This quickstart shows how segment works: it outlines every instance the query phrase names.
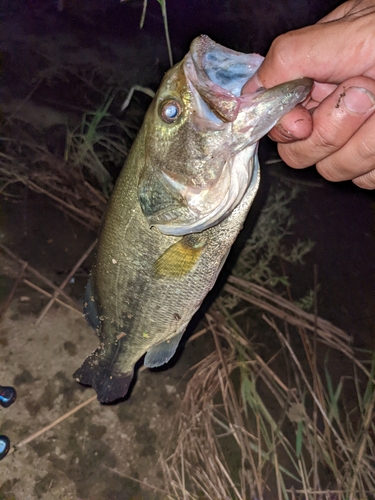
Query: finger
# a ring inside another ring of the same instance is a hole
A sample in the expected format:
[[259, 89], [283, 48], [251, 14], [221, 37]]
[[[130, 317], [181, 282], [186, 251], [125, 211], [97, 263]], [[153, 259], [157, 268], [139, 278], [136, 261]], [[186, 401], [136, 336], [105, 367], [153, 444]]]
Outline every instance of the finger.
[[314, 82], [314, 86], [310, 95], [312, 101], [313, 100], [320, 103], [323, 100], [329, 95], [337, 89], [337, 84], [322, 83]]
[[360, 187], [364, 189], [375, 189], [375, 169], [362, 176], [353, 179], [353, 183]]
[[320, 20], [318, 23], [330, 22], [336, 20], [340, 19], [349, 13], [358, 2], [359, 1], [353, 0], [355, 1], [351, 0], [346, 2], [339, 6]]
[[279, 152], [283, 160], [289, 165], [295, 168], [302, 168], [313, 165], [326, 158], [344, 146], [375, 110], [375, 80], [363, 77], [351, 78], [341, 85], [318, 106], [313, 114], [313, 132], [307, 139], [290, 144], [279, 144]]
[[357, 131], [344, 146], [334, 153], [323, 160], [317, 163], [316, 167], [320, 174], [328, 180], [334, 181], [351, 180], [353, 179], [356, 184], [371, 189], [375, 187], [373, 183], [375, 179], [374, 173], [375, 165], [375, 138], [373, 133], [375, 126], [375, 114], [373, 114]]
[[373, 0], [351, 0], [344, 3], [338, 7], [319, 21], [319, 23], [330, 22], [337, 20], [344, 17], [353, 19], [353, 18], [371, 14], [375, 11], [375, 6]]
[[241, 94], [253, 93], [257, 91], [259, 88], [263, 86], [258, 77], [257, 73], [256, 72], [255, 74], [251, 79], [246, 82], [241, 91]]
[[301, 105], [298, 105], [280, 120], [276, 126], [270, 131], [269, 136], [272, 140], [282, 143], [287, 143], [308, 138], [313, 129], [311, 113]]
[[[287, 143], [305, 139], [311, 135], [313, 126], [311, 116], [319, 104], [323, 100], [337, 88], [337, 85], [331, 84], [324, 84], [314, 83], [314, 87], [309, 99], [301, 105], [299, 105], [286, 115], [282, 117], [276, 126], [272, 129], [268, 135], [273, 140], [280, 143]], [[308, 109], [309, 113], [304, 112]]]
[[[283, 82], [302, 77], [309, 77], [319, 82], [326, 83], [340, 83], [351, 77], [358, 75], [366, 75], [375, 78], [375, 69], [373, 63], [373, 29], [375, 18], [375, 14], [370, 16], [364, 16], [351, 22], [341, 19], [327, 23], [321, 23], [283, 34], [275, 39], [265, 59], [257, 72], [257, 77], [262, 86], [269, 88]], [[347, 63], [343, 65], [343, 54]], [[357, 33], [361, 33], [360, 38]], [[349, 44], [348, 40], [353, 40]]]

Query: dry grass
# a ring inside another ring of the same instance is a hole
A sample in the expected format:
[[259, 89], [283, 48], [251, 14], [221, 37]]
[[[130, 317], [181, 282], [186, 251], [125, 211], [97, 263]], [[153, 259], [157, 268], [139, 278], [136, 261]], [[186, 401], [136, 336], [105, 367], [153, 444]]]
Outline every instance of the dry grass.
[[[27, 104], [42, 81], [47, 80], [45, 76], [40, 78], [18, 110], [11, 114], [3, 117], [0, 135], [2, 146], [0, 152], [0, 194], [11, 198], [19, 195], [19, 186], [23, 185], [32, 190], [45, 195], [52, 199], [56, 206], [81, 224], [93, 230], [98, 230], [107, 199], [113, 187], [112, 176], [118, 174], [124, 164], [131, 143], [139, 127], [142, 114], [141, 106], [137, 105], [120, 116], [123, 99], [126, 94], [118, 88], [104, 92], [95, 87], [96, 100], [101, 99], [99, 104], [89, 103], [93, 110], [83, 112], [81, 120], [76, 126], [60, 125], [59, 137], [54, 139], [53, 131], [24, 120], [22, 113], [22, 107]], [[93, 84], [79, 75], [73, 75], [82, 81], [82, 88], [93, 91]], [[64, 77], [71, 76], [68, 69], [64, 69], [63, 76], [53, 73], [52, 80], [56, 84]], [[65, 143], [64, 152], [56, 152], [57, 145], [61, 140]], [[57, 144], [47, 144], [54, 140]]]
[[1, 187], [0, 194], [10, 198], [17, 196], [18, 192], [15, 188], [22, 184], [33, 191], [46, 195], [55, 202], [56, 206], [83, 225], [92, 229], [98, 229], [106, 201], [102, 194], [85, 180], [81, 169], [76, 168], [71, 164], [51, 153], [43, 141], [39, 141], [34, 134], [22, 129], [17, 123], [8, 122], [5, 130], [3, 127], [3, 135], [11, 138], [4, 145], [4, 151], [0, 153], [0, 179]]
[[[259, 354], [261, 347], [248, 338], [241, 327], [243, 313], [231, 315], [220, 299], [205, 320], [215, 340], [216, 350], [194, 367], [194, 373], [188, 384], [176, 425], [177, 445], [171, 444], [161, 460], [170, 499], [223, 499], [325, 499], [334, 500], [374, 498], [375, 484], [375, 397], [374, 386], [375, 358], [369, 366], [357, 359], [345, 333], [317, 317], [309, 315], [283, 299], [260, 287], [253, 291], [251, 284], [246, 292], [243, 282], [238, 292], [247, 300], [272, 313], [263, 314], [263, 319], [279, 344], [268, 357]], [[344, 373], [334, 382], [337, 375], [330, 365], [330, 359], [339, 360]], [[323, 364], [319, 358], [327, 352], [326, 345], [331, 349]], [[262, 305], [258, 303], [260, 294], [269, 298]], [[350, 395], [355, 395], [356, 400], [350, 400]]]

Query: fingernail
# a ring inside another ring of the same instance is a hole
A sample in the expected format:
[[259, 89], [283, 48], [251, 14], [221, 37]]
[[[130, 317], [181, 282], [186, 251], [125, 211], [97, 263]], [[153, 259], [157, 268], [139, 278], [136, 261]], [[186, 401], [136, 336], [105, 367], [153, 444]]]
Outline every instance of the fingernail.
[[358, 87], [349, 87], [344, 93], [342, 97], [343, 102], [346, 108], [350, 111], [359, 114], [363, 114], [367, 112], [375, 106], [375, 96], [371, 92], [366, 89]]
[[287, 142], [289, 142], [296, 141], [297, 139], [291, 132], [286, 130], [281, 124], [277, 124], [275, 127], [278, 131], [281, 137]]
[[243, 87], [240, 94], [244, 94], [256, 92], [258, 89], [262, 87], [262, 84], [259, 79], [257, 75], [257, 74], [254, 75], [248, 80]]

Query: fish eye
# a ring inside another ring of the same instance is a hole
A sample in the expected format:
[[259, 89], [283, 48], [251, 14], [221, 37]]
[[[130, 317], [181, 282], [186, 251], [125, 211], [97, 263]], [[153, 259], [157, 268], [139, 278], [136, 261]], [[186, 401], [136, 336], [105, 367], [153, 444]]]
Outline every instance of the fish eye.
[[164, 122], [169, 124], [175, 122], [180, 115], [182, 111], [181, 105], [178, 101], [171, 99], [170, 99], [163, 102], [160, 107], [159, 112], [161, 118]]

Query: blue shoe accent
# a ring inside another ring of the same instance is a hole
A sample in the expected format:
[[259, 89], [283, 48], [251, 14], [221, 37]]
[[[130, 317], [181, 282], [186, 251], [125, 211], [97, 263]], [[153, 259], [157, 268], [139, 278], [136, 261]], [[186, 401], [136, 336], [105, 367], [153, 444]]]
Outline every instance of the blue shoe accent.
[[0, 460], [1, 460], [6, 456], [9, 451], [10, 447], [10, 441], [8, 437], [3, 435], [0, 435]]
[[6, 408], [13, 404], [16, 399], [17, 396], [16, 391], [13, 387], [7, 386], [0, 386], [0, 404], [1, 406]]

